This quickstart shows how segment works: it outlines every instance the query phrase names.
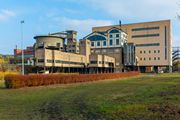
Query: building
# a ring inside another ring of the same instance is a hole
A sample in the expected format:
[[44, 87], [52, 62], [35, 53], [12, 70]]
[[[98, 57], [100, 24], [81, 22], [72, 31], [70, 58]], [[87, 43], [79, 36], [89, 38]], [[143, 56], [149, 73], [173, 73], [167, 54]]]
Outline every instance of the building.
[[[37, 68], [39, 72], [44, 71], [49, 71], [50, 73], [61, 72], [70, 72], [89, 73], [95, 73], [112, 72], [114, 71], [115, 59], [111, 57], [103, 55], [94, 55], [90, 53], [91, 42], [88, 40], [84, 40], [80, 41], [79, 53], [71, 51], [68, 50], [68, 40], [70, 39], [67, 39], [67, 45], [64, 44], [62, 48], [56, 45], [59, 43], [65, 43], [64, 39], [55, 35], [48, 35], [44, 37], [44, 34], [42, 38], [42, 36], [35, 36], [36, 41], [35, 46], [35, 61]], [[49, 38], [47, 37], [50, 36]], [[75, 42], [77, 41], [72, 41]]]
[[125, 44], [127, 44], [127, 37], [128, 39], [127, 33], [126, 33], [120, 29], [116, 27], [113, 27], [105, 31], [95, 31], [83, 38], [83, 39], [87, 40], [86, 39], [91, 41], [91, 52], [92, 54], [105, 55], [115, 58], [116, 62], [115, 63], [115, 71], [117, 72], [121, 72], [123, 70], [124, 66], [124, 62], [123, 55], [124, 57], [123, 49]]
[[24, 59], [25, 65], [34, 65], [34, 50], [33, 46], [27, 46], [29, 47], [25, 47], [27, 48], [23, 50], [22, 49], [18, 49], [17, 46], [15, 50], [14, 48], [14, 57], [13, 62], [16, 64], [21, 65], [22, 63], [22, 52], [24, 52]]
[[169, 20], [163, 20], [161, 21], [145, 22], [129, 24], [119, 25], [106, 26], [94, 27], [92, 28], [92, 32], [97, 32], [102, 33], [111, 29], [115, 27], [123, 30], [128, 36], [128, 43], [134, 43], [136, 46], [135, 54], [136, 54], [138, 62], [137, 65], [140, 71], [144, 72], [157, 71], [164, 68], [164, 69], [168, 67], [170, 72], [171, 72], [172, 62], [172, 34], [171, 21]]

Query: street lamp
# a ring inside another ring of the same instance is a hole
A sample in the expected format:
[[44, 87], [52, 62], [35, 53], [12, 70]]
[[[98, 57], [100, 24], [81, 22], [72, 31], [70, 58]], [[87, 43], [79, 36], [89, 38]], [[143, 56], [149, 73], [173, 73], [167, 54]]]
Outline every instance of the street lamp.
[[21, 26], [21, 42], [22, 56], [22, 75], [24, 75], [24, 56], [23, 43], [23, 28], [24, 20], [22, 20], [21, 22], [20, 20]]

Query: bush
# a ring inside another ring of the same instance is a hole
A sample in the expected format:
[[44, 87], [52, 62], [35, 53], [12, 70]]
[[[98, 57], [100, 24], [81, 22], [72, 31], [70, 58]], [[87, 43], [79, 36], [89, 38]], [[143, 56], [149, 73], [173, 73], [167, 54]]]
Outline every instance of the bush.
[[4, 80], [4, 77], [9, 74], [19, 74], [15, 72], [0, 72], [0, 80]]
[[36, 86], [50, 85], [55, 84], [63, 84], [76, 83], [83, 82], [94, 81], [110, 79], [116, 79], [120, 78], [136, 76], [140, 74], [139, 72], [129, 72], [125, 73], [114, 73], [96, 74], [74, 74], [70, 75], [58, 74], [52, 74], [44, 75], [40, 74], [28, 75], [9, 75], [5, 76], [5, 84], [6, 88], [16, 88]]

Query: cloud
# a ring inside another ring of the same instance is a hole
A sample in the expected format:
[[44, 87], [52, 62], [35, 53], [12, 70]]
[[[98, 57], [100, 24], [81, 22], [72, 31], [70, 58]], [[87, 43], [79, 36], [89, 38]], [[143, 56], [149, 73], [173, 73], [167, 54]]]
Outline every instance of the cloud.
[[126, 18], [132, 19], [130, 18], [139, 19], [156, 19], [173, 18], [175, 17], [178, 10], [178, 6], [177, 4], [178, 0], [139, 0], [127, 1], [129, 2], [122, 0], [89, 0], [89, 1], [94, 9], [98, 9], [103, 11], [111, 16], [119, 18], [120, 17], [124, 18], [128, 19]]
[[64, 17], [57, 17], [53, 19], [55, 20], [53, 21], [57, 21], [56, 22], [61, 29], [66, 30], [70, 29], [78, 31], [79, 34], [80, 32], [80, 38], [84, 37], [86, 35], [92, 32], [92, 26], [101, 26], [112, 25], [113, 23], [112, 21], [108, 20], [101, 20], [97, 19], [99, 20], [93, 19], [72, 19]]
[[9, 19], [10, 18], [15, 16], [16, 15], [15, 12], [11, 11], [12, 10], [3, 9], [1, 10], [0, 11], [0, 21], [4, 21]]

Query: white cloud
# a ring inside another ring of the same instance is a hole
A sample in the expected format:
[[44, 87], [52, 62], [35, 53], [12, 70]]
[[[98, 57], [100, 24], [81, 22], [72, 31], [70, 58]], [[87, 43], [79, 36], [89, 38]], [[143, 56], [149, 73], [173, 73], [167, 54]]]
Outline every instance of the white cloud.
[[178, 6], [177, 4], [178, 0], [135, 0], [131, 1], [117, 0], [89, 0], [89, 1], [92, 5], [94, 9], [98, 9], [101, 10], [114, 17], [122, 17], [128, 19], [126, 18], [132, 19], [130, 18], [141, 19], [162, 19], [173, 18], [175, 17], [178, 10]]
[[11, 11], [12, 10], [3, 9], [1, 10], [0, 11], [0, 21], [8, 20], [10, 18], [15, 16], [16, 15], [15, 12]]
[[78, 19], [72, 19], [64, 17], [56, 17], [58, 18], [54, 18], [54, 19], [61, 29], [66, 30], [70, 29], [78, 31], [79, 35], [80, 33], [80, 38], [81, 38], [88, 34], [92, 32], [92, 27], [95, 26], [101, 26], [112, 25], [113, 23], [112, 21], [108, 20], [103, 20], [87, 19], [82, 19], [84, 20]]

